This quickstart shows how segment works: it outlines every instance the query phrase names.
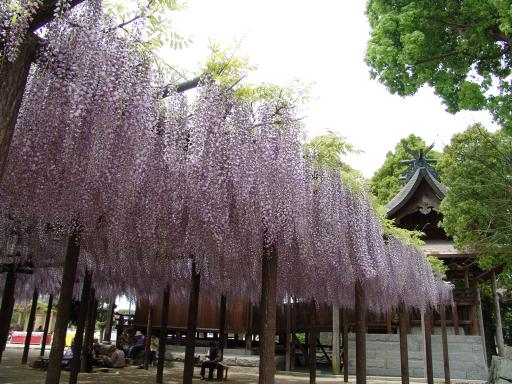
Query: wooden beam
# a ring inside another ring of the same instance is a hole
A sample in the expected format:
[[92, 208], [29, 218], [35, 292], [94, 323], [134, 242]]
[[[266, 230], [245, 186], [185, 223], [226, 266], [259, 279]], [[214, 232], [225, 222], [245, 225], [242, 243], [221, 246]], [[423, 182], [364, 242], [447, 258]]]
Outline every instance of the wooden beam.
[[343, 330], [342, 335], [343, 357], [343, 368], [344, 382], [348, 382], [348, 350], [349, 352], [348, 343], [348, 314], [346, 309], [342, 309], [342, 316]]
[[148, 309], [147, 322], [146, 331], [144, 355], [143, 368], [147, 371], [149, 367], [149, 363], [151, 355], [151, 351], [152, 329], [152, 315], [153, 307], [148, 298], [148, 304], [149, 308]]
[[454, 302], [452, 305], [452, 319], [454, 330], [455, 335], [459, 335], [459, 324], [458, 309], [457, 302]]
[[333, 305], [332, 310], [332, 372], [335, 376], [340, 374], [340, 312], [339, 307]]
[[399, 310], [399, 326], [400, 348], [401, 370], [401, 380], [402, 384], [409, 384], [409, 376], [408, 353], [408, 344], [407, 342], [409, 315], [407, 308], [403, 304]]
[[252, 348], [252, 320], [253, 322], [252, 316], [253, 308], [252, 303], [249, 303], [248, 307], [247, 316], [247, 326], [245, 334], [245, 349], [250, 351]]
[[195, 260], [192, 262], [191, 281], [191, 286], [189, 298], [189, 302], [187, 326], [187, 333], [185, 357], [183, 380], [183, 384], [192, 384], [193, 374], [194, 368], [195, 338], [197, 326], [197, 322], [199, 302], [200, 280], [200, 275], [196, 270]]
[[288, 297], [287, 303], [285, 305], [286, 331], [285, 338], [285, 370], [290, 372], [291, 368], [291, 349], [292, 345], [291, 334], [291, 301]]
[[366, 384], [366, 300], [364, 290], [362, 284], [358, 281], [355, 287], [355, 303], [356, 325], [356, 384]]
[[12, 316], [14, 305], [15, 300], [14, 293], [16, 281], [16, 273], [12, 270], [7, 272], [4, 288], [2, 296], [2, 301], [0, 309], [0, 361], [1, 363], [3, 352], [5, 349], [9, 332], [10, 324]]
[[40, 356], [44, 356], [46, 347], [46, 342], [48, 334], [52, 311], [53, 301], [53, 295], [51, 294], [50, 293], [47, 306], [47, 310], [44, 327], [42, 341], [41, 345]]
[[433, 384], [433, 373], [432, 350], [432, 342], [431, 338], [432, 332], [432, 309], [428, 307], [424, 315], [424, 338], [425, 346], [424, 344], [425, 352], [425, 364], [427, 383], [429, 384]]
[[85, 325], [87, 317], [87, 313], [89, 305], [91, 285], [91, 280], [92, 276], [90, 271], [86, 271], [83, 282], [80, 303], [76, 329], [73, 346], [73, 357], [70, 366], [70, 373], [69, 384], [76, 384], [80, 367], [80, 357], [82, 353]]
[[477, 282], [476, 290], [477, 290], [478, 319], [479, 325], [479, 329], [482, 342], [482, 346], [485, 364], [486, 370], [487, 368], [487, 351], [485, 339], [485, 333], [483, 316], [480, 289]]
[[316, 305], [313, 299], [310, 306], [310, 322], [309, 335], [310, 333], [309, 342], [309, 375], [310, 381], [309, 379], [310, 384], [316, 384], [316, 357], [317, 343], [316, 320]]
[[116, 298], [114, 297], [109, 300], [109, 304], [108, 309], [107, 318], [104, 335], [103, 340], [109, 343], [111, 343], [111, 338], [112, 330], [115, 305]]
[[392, 334], [392, 310], [388, 310], [390, 311], [387, 311], [385, 317], [386, 315], [386, 328], [387, 334]]
[[169, 286], [166, 286], [163, 293], [162, 308], [162, 314], [160, 326], [160, 330], [158, 352], [158, 361], [156, 379], [156, 384], [163, 384], [163, 374], [165, 358], [167, 337], [167, 327], [168, 319], [169, 303], [169, 299], [170, 293]]
[[92, 349], [95, 326], [97, 304], [95, 294], [95, 289], [91, 287], [90, 294], [88, 304], [86, 325], [85, 329], [84, 338], [84, 342], [82, 350], [82, 355], [80, 372], [87, 372], [88, 366], [89, 355]]
[[277, 280], [277, 275], [278, 255], [277, 248], [273, 245], [265, 245], [263, 250], [262, 265], [262, 285], [260, 309], [260, 350], [259, 373], [259, 384], [273, 384], [276, 366], [275, 361], [275, 345], [276, 323]]
[[497, 285], [495, 272], [493, 271], [491, 275], [491, 283], [494, 302], [494, 308], [496, 336], [496, 340], [498, 351], [499, 356], [504, 356], [505, 351], [505, 347], [502, 326], [501, 314], [499, 298], [497, 291]]
[[49, 360], [45, 384], [54, 384], [59, 383], [60, 379], [62, 358], [65, 345], [66, 335], [72, 299], [77, 267], [78, 263], [80, 250], [78, 231], [77, 229], [69, 236], [64, 266], [57, 313], [52, 344]]
[[226, 343], [226, 299], [225, 295], [221, 295], [220, 306], [219, 332], [219, 348], [222, 358], [223, 356], [224, 350]]
[[445, 380], [445, 384], [450, 384], [450, 370], [449, 361], [448, 340], [446, 326], [446, 312], [444, 304], [440, 304], [439, 313], [440, 313], [441, 325], [442, 344], [443, 354], [443, 363]]
[[29, 351], [30, 347], [30, 341], [32, 334], [34, 326], [38, 300], [39, 296], [38, 290], [34, 289], [33, 295], [27, 328], [23, 353], [22, 356], [21, 364], [27, 364]]

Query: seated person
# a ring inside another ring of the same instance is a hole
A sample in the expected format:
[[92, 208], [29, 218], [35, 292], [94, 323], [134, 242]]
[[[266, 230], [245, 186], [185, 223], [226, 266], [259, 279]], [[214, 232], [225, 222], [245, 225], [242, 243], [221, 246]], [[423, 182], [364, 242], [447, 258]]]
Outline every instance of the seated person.
[[91, 361], [92, 365], [96, 365], [98, 366], [103, 365], [103, 361], [106, 356], [104, 356], [101, 352], [101, 346], [99, 343], [95, 343], [92, 348], [90, 358], [91, 356]]
[[213, 380], [213, 371], [217, 366], [222, 359], [220, 352], [217, 348], [215, 342], [209, 342], [209, 352], [207, 356], [206, 355], [206, 360], [202, 362], [200, 375], [202, 380], [204, 380], [205, 370], [207, 367], [209, 370], [208, 380]]
[[66, 348], [65, 348], [61, 362], [62, 368], [69, 368], [70, 365], [73, 358], [73, 352], [74, 344], [74, 340], [73, 340], [70, 347]]
[[129, 350], [128, 357], [132, 359], [135, 359], [138, 353], [144, 350], [144, 335], [139, 331], [138, 330], [135, 334], [135, 343]]
[[110, 350], [110, 356], [103, 359], [103, 365], [108, 368], [121, 368], [125, 366], [125, 355], [123, 351], [119, 349], [120, 350], [117, 349], [115, 345], [111, 345]]

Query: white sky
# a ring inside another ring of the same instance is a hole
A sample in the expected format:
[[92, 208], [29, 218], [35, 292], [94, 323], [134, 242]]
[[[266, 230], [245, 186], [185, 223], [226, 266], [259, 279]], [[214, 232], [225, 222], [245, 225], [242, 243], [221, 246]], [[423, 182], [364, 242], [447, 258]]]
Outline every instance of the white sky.
[[437, 150], [441, 150], [455, 132], [463, 131], [469, 124], [480, 121], [493, 130], [492, 120], [487, 112], [463, 112], [453, 116], [445, 112], [440, 100], [430, 89], [422, 89], [416, 96], [405, 98], [391, 95], [380, 83], [370, 79], [368, 69], [363, 60], [370, 28], [364, 13], [366, 0], [320, 0], [314, 1], [294, 0], [188, 0], [186, 10], [171, 13], [173, 27], [182, 35], [191, 36], [193, 43], [186, 49], [166, 53], [166, 62], [193, 72], [199, 68], [208, 55], [208, 44], [213, 40], [229, 46], [241, 41], [239, 56], [246, 56], [257, 68], [248, 80], [252, 82], [265, 82], [286, 86], [297, 79], [306, 84], [312, 84], [311, 99], [304, 112], [306, 129], [310, 137], [332, 131], [340, 134], [365, 153], [352, 156], [347, 159], [355, 168], [361, 170], [366, 177], [371, 177], [373, 173], [383, 162], [387, 151], [392, 149], [401, 138], [413, 132], [425, 139], [428, 145], [435, 140]]

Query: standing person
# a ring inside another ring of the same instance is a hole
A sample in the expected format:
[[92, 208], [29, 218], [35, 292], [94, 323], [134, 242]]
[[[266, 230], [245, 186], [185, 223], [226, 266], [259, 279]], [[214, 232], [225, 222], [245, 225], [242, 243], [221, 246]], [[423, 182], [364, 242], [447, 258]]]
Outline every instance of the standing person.
[[201, 380], [204, 380], [205, 370], [207, 367], [209, 370], [208, 380], [213, 380], [213, 372], [215, 368], [217, 368], [218, 363], [223, 359], [219, 351], [214, 342], [209, 342], [209, 352], [201, 366], [201, 373], [200, 371]]

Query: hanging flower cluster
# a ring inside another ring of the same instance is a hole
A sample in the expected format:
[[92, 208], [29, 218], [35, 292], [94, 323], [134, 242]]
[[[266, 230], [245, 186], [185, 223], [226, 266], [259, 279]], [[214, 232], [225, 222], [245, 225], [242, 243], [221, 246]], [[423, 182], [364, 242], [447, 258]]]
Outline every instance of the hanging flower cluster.
[[278, 301], [291, 296], [352, 307], [355, 281], [364, 283], [370, 306], [377, 311], [402, 303], [420, 308], [439, 300], [430, 268], [423, 255], [393, 239], [386, 244], [377, 217], [364, 193], [347, 187], [338, 171], [319, 168], [302, 155], [300, 130], [290, 108], [282, 108], [275, 102], [262, 103], [256, 107], [215, 84], [202, 84], [193, 104], [177, 93], [162, 101], [160, 91], [162, 87], [148, 57], [126, 39], [106, 32], [97, 7], [85, 7], [79, 11], [91, 21], [87, 30], [62, 21], [53, 22], [48, 31], [49, 46], [30, 76], [10, 152], [6, 173], [0, 187], [0, 246], [5, 246], [21, 238], [12, 227], [24, 227], [23, 255], [37, 266], [62, 263], [67, 234], [78, 228], [81, 257], [80, 271], [93, 271], [96, 290], [106, 297], [125, 292], [132, 296], [158, 296], [169, 283], [175, 295], [187, 295], [193, 261], [200, 272], [202, 291], [258, 301], [260, 292], [263, 247], [275, 246], [278, 254]]

